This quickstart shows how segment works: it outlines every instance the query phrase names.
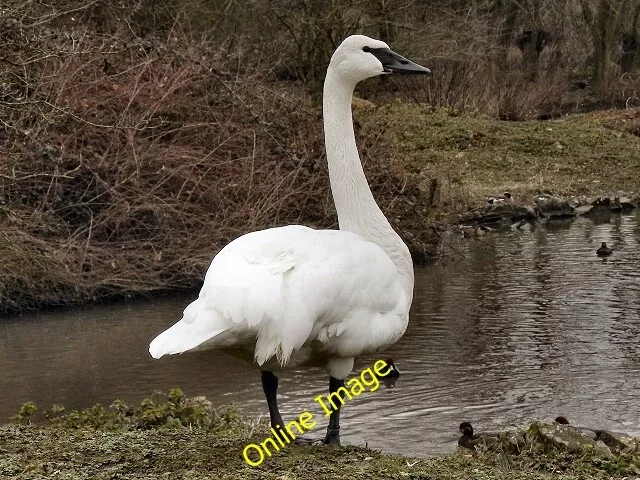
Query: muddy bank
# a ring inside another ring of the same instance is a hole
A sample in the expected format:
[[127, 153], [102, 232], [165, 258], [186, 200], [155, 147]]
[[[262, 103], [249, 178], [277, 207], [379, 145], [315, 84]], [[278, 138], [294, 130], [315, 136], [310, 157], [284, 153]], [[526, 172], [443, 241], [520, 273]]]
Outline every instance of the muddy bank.
[[490, 197], [484, 206], [465, 213], [459, 217], [460, 228], [465, 232], [479, 232], [473, 229], [480, 228], [484, 230], [509, 226], [513, 228], [520, 228], [524, 223], [533, 222], [539, 223], [551, 220], [565, 220], [574, 218], [580, 215], [592, 218], [604, 218], [619, 213], [628, 213], [637, 208], [640, 201], [640, 197], [631, 198], [631, 195], [623, 195], [603, 196], [590, 199], [584, 196], [565, 199], [546, 194], [537, 197], [534, 204], [526, 204], [516, 200], [508, 191], [506, 195]]
[[[10, 176], [1, 189], [0, 236], [0, 311], [13, 312], [45, 305], [70, 304], [126, 295], [198, 287], [214, 254], [229, 241], [249, 231], [285, 224], [298, 223], [320, 228], [337, 228], [323, 155], [321, 120], [317, 105], [312, 119], [283, 102], [279, 127], [287, 151], [275, 149], [267, 135], [259, 149], [254, 143], [261, 135], [212, 140], [214, 150], [183, 146], [177, 153], [175, 142], [164, 146], [159, 143], [145, 153], [145, 137], [135, 137], [138, 164], [124, 150], [119, 157], [106, 157], [80, 149], [75, 153], [67, 147], [44, 150], [35, 144], [21, 158], [21, 177], [16, 173], [17, 163], [1, 164]], [[460, 213], [472, 212], [462, 223], [478, 224], [501, 209], [514, 210], [503, 204], [479, 208], [490, 197], [508, 190], [519, 205], [528, 205], [539, 215], [537, 199], [545, 196], [562, 199], [595, 197], [614, 190], [640, 192], [640, 137], [606, 127], [597, 115], [569, 117], [555, 122], [507, 122], [457, 115], [423, 106], [396, 103], [356, 111], [357, 134], [366, 172], [379, 205], [410, 247], [417, 264], [437, 255], [442, 226], [458, 223]], [[287, 118], [293, 116], [308, 133], [303, 140], [296, 137]], [[252, 122], [240, 110], [234, 128], [241, 132], [251, 127]], [[84, 135], [104, 143], [102, 133], [84, 125]]]
[[639, 472], [638, 439], [628, 439], [629, 445], [616, 449], [600, 445], [567, 427], [547, 422], [536, 422], [522, 429], [507, 428], [490, 448], [478, 448], [474, 456], [465, 448], [437, 458], [413, 458], [389, 455], [359, 447], [296, 446], [290, 445], [269, 457], [258, 467], [250, 467], [242, 457], [243, 448], [250, 443], [258, 443], [268, 435], [265, 424], [242, 416], [232, 407], [213, 408], [205, 398], [186, 399], [178, 389], [166, 395], [157, 395], [135, 407], [117, 401], [109, 408], [97, 406], [82, 411], [66, 412], [58, 405], [45, 412], [38, 425], [27, 424], [36, 414], [33, 405], [25, 405], [13, 424], [0, 427], [0, 478], [32, 479], [52, 476], [69, 479], [92, 478], [100, 479], [113, 478], [146, 479], [163, 478], [294, 479], [323, 478], [329, 479], [358, 478], [394, 479], [401, 478], [434, 478], [449, 480], [471, 477], [481, 479], [621, 478]]

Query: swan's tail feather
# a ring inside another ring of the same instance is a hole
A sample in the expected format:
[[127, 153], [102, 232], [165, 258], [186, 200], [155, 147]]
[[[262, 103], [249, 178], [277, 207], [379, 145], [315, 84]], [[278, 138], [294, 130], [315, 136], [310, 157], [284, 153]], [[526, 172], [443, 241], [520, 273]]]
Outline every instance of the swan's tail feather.
[[182, 353], [195, 348], [227, 330], [223, 320], [215, 311], [204, 308], [200, 298], [188, 306], [184, 312], [183, 318], [171, 327], [160, 334], [149, 344], [149, 352], [153, 358], [157, 359], [165, 355]]

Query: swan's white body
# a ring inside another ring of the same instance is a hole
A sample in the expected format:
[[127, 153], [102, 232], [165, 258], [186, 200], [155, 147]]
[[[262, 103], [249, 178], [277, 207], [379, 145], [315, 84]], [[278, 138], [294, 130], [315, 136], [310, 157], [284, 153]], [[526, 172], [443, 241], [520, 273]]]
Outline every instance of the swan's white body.
[[351, 98], [356, 82], [383, 73], [382, 65], [373, 55], [363, 52], [363, 47], [388, 48], [384, 43], [362, 36], [353, 36], [344, 41], [333, 55], [325, 82], [323, 107], [326, 145], [332, 191], [338, 214], [340, 230], [315, 230], [301, 226], [288, 226], [249, 233], [231, 242], [213, 259], [198, 299], [186, 308], [182, 319], [151, 342], [150, 353], [154, 358], [198, 348], [215, 348], [230, 349], [241, 356], [247, 352], [262, 369], [271, 369], [276, 361], [282, 366], [323, 365], [334, 378], [343, 379], [350, 373], [356, 356], [382, 349], [396, 342], [406, 330], [413, 293], [413, 268], [408, 248], [394, 231], [374, 200], [363, 172], [356, 147], [351, 114]]

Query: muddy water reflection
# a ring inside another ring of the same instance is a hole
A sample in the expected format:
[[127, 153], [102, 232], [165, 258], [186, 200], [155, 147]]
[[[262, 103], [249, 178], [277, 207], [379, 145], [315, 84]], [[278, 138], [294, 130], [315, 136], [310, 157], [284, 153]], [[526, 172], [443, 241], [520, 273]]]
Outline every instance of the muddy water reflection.
[[[466, 258], [446, 261], [417, 270], [414, 306], [408, 333], [390, 351], [403, 374], [396, 386], [360, 395], [343, 413], [343, 441], [393, 452], [431, 456], [454, 448], [459, 421], [466, 420], [485, 430], [563, 414], [576, 423], [640, 434], [640, 345], [640, 214], [595, 223], [585, 219], [538, 228], [484, 236], [481, 240], [457, 245]], [[235, 402], [252, 415], [266, 414], [257, 372], [233, 359], [211, 351], [152, 361], [145, 350], [151, 337], [179, 317], [189, 297], [175, 297], [1, 319], [0, 324], [0, 418], [4, 420], [16, 412], [21, 403], [30, 399], [45, 407], [57, 402], [75, 408], [120, 397], [134, 402], [156, 390], [179, 386], [189, 395], [207, 395], [215, 404]], [[327, 382], [322, 371], [297, 371], [281, 377], [282, 406], [285, 419], [307, 409], [322, 415], [312, 397], [324, 392]], [[603, 240], [615, 248], [614, 256], [604, 261], [593, 254]], [[358, 369], [369, 365], [374, 358], [360, 360]]]

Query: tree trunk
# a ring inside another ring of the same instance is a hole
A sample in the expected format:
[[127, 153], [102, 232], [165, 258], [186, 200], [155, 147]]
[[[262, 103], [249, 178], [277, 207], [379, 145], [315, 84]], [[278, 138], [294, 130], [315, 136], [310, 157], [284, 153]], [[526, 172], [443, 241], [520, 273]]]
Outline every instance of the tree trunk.
[[635, 51], [631, 67], [631, 70], [635, 70], [640, 69], [640, 0], [636, 0], [636, 7], [634, 11], [633, 18], [631, 34], [631, 38], [633, 39]]
[[606, 44], [603, 38], [599, 36], [593, 36], [594, 58], [594, 67], [592, 80], [594, 89], [599, 92], [604, 92], [608, 85], [608, 70], [610, 58], [610, 46]]
[[619, 28], [623, 14], [628, 0], [598, 0], [597, 8], [593, 7], [593, 1], [585, 0], [581, 0], [583, 16], [591, 32], [594, 49], [594, 62], [592, 80], [595, 91], [602, 94], [606, 89], [610, 80], [610, 67], [613, 47]]

